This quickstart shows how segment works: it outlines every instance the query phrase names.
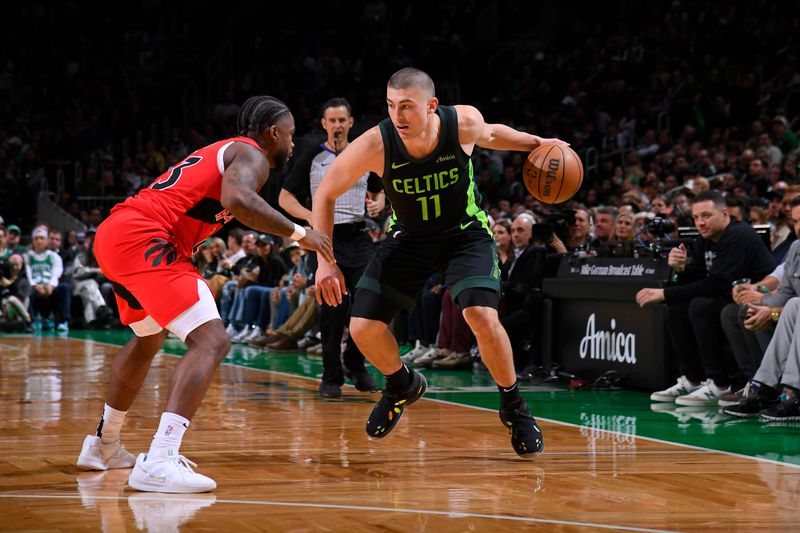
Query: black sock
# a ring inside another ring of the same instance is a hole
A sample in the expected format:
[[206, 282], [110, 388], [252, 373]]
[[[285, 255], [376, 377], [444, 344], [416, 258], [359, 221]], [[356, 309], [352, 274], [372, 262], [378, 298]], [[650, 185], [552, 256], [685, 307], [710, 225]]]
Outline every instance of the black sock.
[[501, 409], [506, 409], [510, 407], [516, 407], [515, 403], [523, 401], [519, 393], [518, 382], [515, 382], [509, 389], [498, 385], [498, 388], [500, 393]]
[[385, 376], [387, 389], [393, 391], [401, 391], [407, 389], [411, 382], [412, 374], [405, 364], [402, 364], [401, 368], [391, 375]]

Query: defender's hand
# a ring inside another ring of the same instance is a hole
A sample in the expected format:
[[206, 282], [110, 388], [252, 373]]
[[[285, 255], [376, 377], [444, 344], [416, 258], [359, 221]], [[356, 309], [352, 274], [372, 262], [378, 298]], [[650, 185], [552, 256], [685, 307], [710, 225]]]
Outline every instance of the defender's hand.
[[315, 275], [316, 295], [317, 302], [321, 305], [325, 303], [331, 306], [336, 306], [342, 303], [342, 293], [347, 294], [344, 276], [338, 266], [334, 263], [324, 261], [320, 261]]
[[304, 238], [299, 241], [300, 246], [311, 251], [316, 251], [326, 262], [334, 263], [335, 259], [333, 255], [333, 250], [331, 241], [329, 237], [323, 233], [312, 229], [308, 229]]

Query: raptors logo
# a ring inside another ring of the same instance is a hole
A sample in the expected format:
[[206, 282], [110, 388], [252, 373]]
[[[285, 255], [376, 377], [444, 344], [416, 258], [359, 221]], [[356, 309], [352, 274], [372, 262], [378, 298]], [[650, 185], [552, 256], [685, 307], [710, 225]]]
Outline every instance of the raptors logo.
[[150, 261], [150, 257], [154, 256], [152, 260], [152, 266], [155, 267], [159, 266], [163, 259], [167, 266], [177, 260], [177, 251], [174, 245], [165, 239], [156, 238], [149, 240], [148, 245], [151, 245], [144, 254], [145, 261]]
[[215, 215], [215, 220], [223, 224], [227, 224], [233, 217], [229, 210], [225, 209]]

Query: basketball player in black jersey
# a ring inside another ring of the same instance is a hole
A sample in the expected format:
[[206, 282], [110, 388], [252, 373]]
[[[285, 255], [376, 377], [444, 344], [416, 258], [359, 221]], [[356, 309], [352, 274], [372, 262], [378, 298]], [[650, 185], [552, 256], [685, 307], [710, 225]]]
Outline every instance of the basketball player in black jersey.
[[[427, 386], [423, 376], [400, 362], [397, 343], [387, 326], [400, 307], [411, 308], [429, 275], [443, 270], [445, 281], [477, 340], [482, 359], [498, 385], [501, 399], [500, 417], [511, 433], [512, 447], [521, 456], [541, 454], [544, 446], [542, 434], [518, 390], [509, 339], [498, 318], [499, 270], [486, 214], [481, 210], [470, 157], [475, 145], [491, 149], [529, 151], [543, 144], [564, 142], [557, 139], [543, 139], [502, 125], [485, 123], [480, 111], [470, 106], [439, 106], [430, 76], [419, 70], [407, 67], [393, 74], [386, 87], [389, 117], [356, 139], [336, 158], [317, 191], [313, 203], [313, 228], [331, 235], [335, 200], [367, 172], [381, 174], [394, 214], [384, 242], [373, 257], [357, 285], [349, 331], [363, 354], [386, 376], [386, 389], [367, 420], [366, 431], [373, 438], [385, 437], [398, 422], [405, 408], [423, 395]], [[320, 261], [316, 275], [317, 299], [335, 305], [342, 302], [344, 279], [336, 264]]]

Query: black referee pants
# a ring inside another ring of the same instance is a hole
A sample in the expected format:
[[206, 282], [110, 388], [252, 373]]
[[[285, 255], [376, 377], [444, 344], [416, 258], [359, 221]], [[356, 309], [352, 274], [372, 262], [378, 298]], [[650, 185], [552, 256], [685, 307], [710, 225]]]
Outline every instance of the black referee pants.
[[353, 224], [335, 224], [333, 232], [333, 244], [337, 265], [344, 275], [348, 296], [343, 296], [343, 303], [337, 306], [322, 305], [320, 312], [320, 330], [322, 342], [323, 362], [323, 371], [322, 382], [343, 385], [345, 376], [342, 361], [350, 373], [365, 372], [364, 357], [352, 339], [348, 336], [343, 353], [341, 343], [344, 331], [349, 321], [353, 294], [355, 287], [376, 247], [365, 230], [364, 222]]

